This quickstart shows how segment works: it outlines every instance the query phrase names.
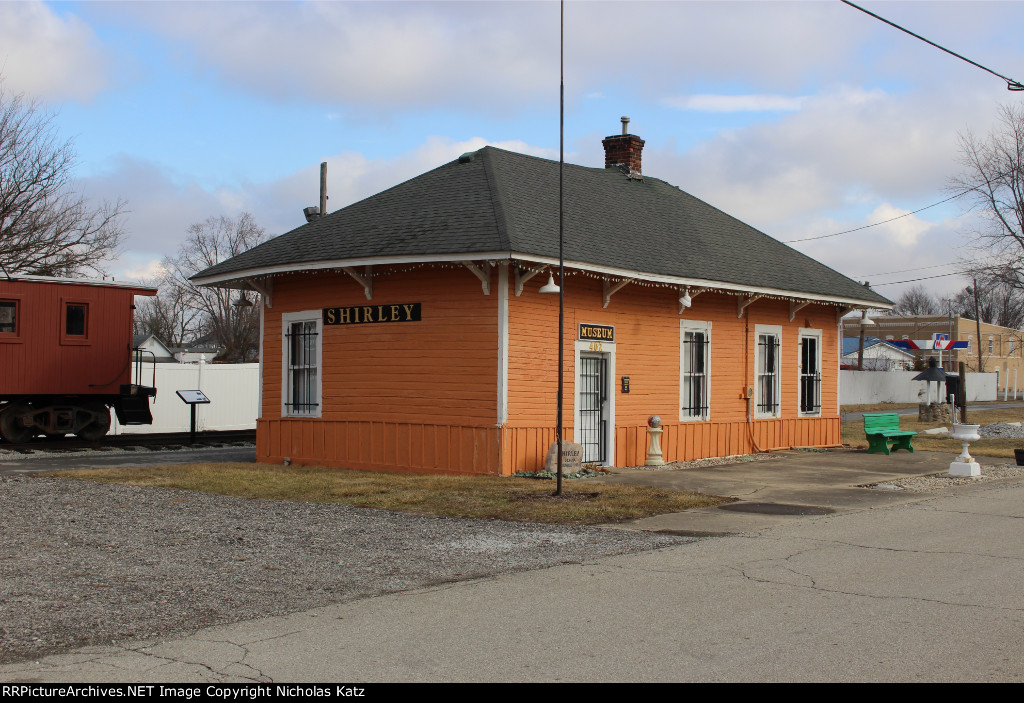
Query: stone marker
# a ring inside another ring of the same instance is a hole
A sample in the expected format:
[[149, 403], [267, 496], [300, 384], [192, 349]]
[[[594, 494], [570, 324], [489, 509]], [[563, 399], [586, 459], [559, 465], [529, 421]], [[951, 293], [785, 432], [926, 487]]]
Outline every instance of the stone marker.
[[[562, 440], [562, 470], [563, 474], [575, 473], [581, 470], [582, 466], [582, 461], [583, 449], [582, 445], [570, 441]], [[557, 473], [557, 447], [558, 443], [557, 440], [551, 444], [546, 457], [544, 470], [553, 473]]]

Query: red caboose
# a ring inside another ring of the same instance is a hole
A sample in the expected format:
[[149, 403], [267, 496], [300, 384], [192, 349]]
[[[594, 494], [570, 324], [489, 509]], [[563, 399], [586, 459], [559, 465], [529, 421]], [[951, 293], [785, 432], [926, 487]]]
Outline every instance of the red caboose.
[[156, 394], [154, 387], [142, 385], [140, 377], [132, 381], [132, 332], [135, 295], [155, 295], [157, 290], [133, 284], [24, 275], [0, 276], [0, 436], [10, 442], [24, 442], [39, 433], [57, 437], [72, 433], [90, 441], [105, 436], [110, 424], [110, 408], [114, 409], [121, 424], [152, 424], [148, 398]]

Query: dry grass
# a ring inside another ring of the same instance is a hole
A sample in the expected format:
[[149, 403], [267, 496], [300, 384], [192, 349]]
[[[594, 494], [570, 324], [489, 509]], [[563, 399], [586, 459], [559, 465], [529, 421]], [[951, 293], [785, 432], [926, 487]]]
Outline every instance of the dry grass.
[[563, 496], [553, 498], [554, 482], [527, 479], [396, 474], [313, 467], [289, 467], [259, 464], [221, 463], [169, 466], [83, 470], [56, 473], [50, 475], [98, 482], [183, 489], [250, 498], [343, 503], [357, 506], [459, 517], [564, 524], [592, 524], [618, 522], [693, 508], [713, 506], [729, 500], [715, 496], [640, 486], [612, 485], [589, 481], [563, 482]]
[[[1012, 458], [1014, 448], [1024, 448], [1024, 439], [1004, 439], [985, 438], [970, 444], [970, 451], [972, 455]], [[1005, 408], [972, 411], [968, 406], [968, 419], [970, 423], [985, 425], [997, 422], [1019, 422], [1024, 420], [1024, 408]], [[911, 441], [915, 449], [923, 451], [960, 452], [960, 445], [947, 436], [932, 436], [919, 434]], [[842, 441], [854, 447], [867, 447], [868, 443], [863, 430], [863, 420], [842, 422]], [[913, 416], [905, 415], [900, 417], [900, 429], [912, 430], [920, 433], [924, 430], [939, 427], [949, 427], [949, 423], [931, 422], [920, 422]], [[892, 409], [897, 406], [888, 405], [880, 409], [884, 413], [885, 407]], [[849, 408], [862, 406], [844, 406], [844, 411]]]
[[[913, 408], [917, 406], [916, 402], [895, 403], [891, 402], [882, 402], [884, 403], [842, 405], [840, 409], [841, 413], [859, 412], [887, 412], [905, 408]], [[999, 400], [987, 401], [979, 401], [979, 403], [988, 406], [992, 405], [1013, 404], [1020, 404], [1023, 400], [1010, 398], [1006, 401]], [[970, 412], [970, 405], [968, 408]]]

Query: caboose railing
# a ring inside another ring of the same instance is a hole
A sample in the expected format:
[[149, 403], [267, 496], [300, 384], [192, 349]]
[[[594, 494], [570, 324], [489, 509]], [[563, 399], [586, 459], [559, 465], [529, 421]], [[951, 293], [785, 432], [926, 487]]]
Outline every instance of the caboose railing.
[[[154, 392], [148, 394], [155, 396], [155, 378], [156, 359], [155, 355], [152, 351], [136, 347], [133, 351], [134, 373], [134, 385], [140, 387], [146, 387], [154, 389]], [[151, 358], [151, 382], [147, 385], [143, 383], [143, 354], [149, 354]]]

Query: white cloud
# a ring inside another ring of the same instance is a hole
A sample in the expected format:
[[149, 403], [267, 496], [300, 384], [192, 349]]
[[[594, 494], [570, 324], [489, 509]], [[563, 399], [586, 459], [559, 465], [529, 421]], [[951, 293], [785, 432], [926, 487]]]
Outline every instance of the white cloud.
[[808, 99], [807, 97], [789, 97], [780, 95], [758, 94], [734, 95], [707, 94], [663, 98], [661, 102], [667, 106], [682, 110], [729, 113], [736, 112], [754, 112], [777, 111], [788, 112], [800, 110]]
[[[538, 101], [556, 100], [559, 70], [559, 6], [553, 2], [415, 3], [389, 2], [323, 3], [195, 3], [184, 13], [178, 4], [140, 3], [117, 7], [117, 13], [189, 50], [179, 54], [195, 61], [196, 72], [215, 71], [225, 82], [274, 99], [300, 99], [344, 105], [349, 111], [423, 107], [467, 107], [484, 112], [519, 110]], [[870, 23], [852, 24], [848, 12], [824, 3], [700, 3], [578, 2], [566, 5], [565, 68], [567, 96], [596, 97], [633, 92], [650, 95], [685, 94], [699, 81], [727, 80], [783, 93], [804, 87], [809, 78], [857, 70], [858, 43], [875, 29]]]
[[89, 26], [73, 14], [58, 15], [48, 6], [40, 2], [0, 2], [0, 75], [7, 90], [46, 100], [61, 99], [89, 100], [106, 87], [110, 61]]
[[[187, 176], [171, 173], [155, 164], [121, 155], [114, 159], [104, 174], [81, 180], [77, 185], [83, 194], [96, 200], [123, 198], [128, 202], [128, 212], [123, 222], [128, 237], [122, 254], [110, 268], [118, 279], [150, 278], [157, 274], [162, 257], [176, 252], [190, 225], [213, 216], [235, 216], [244, 211], [250, 212], [272, 237], [304, 224], [301, 208], [318, 203], [319, 194], [319, 162], [280, 178], [266, 182], [207, 188]], [[557, 158], [557, 151], [534, 146], [521, 141], [490, 141], [482, 137], [459, 140], [433, 135], [415, 149], [391, 158], [369, 158], [357, 152], [344, 152], [326, 157], [328, 164], [328, 211], [332, 212], [446, 163], [465, 153], [489, 145], [508, 150], [549, 158]]]
[[118, 258], [112, 268], [116, 271], [115, 275], [119, 280], [152, 281], [157, 279], [166, 272], [160, 259], [141, 260], [135, 255], [128, 254]]

